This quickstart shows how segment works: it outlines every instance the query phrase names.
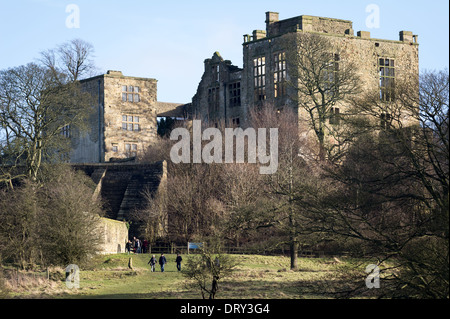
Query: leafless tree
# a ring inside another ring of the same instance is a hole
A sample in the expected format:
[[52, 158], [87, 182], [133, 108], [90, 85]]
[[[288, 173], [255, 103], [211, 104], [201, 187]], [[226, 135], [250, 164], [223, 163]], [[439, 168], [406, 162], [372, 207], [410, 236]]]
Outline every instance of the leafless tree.
[[320, 158], [325, 160], [327, 148], [333, 147], [327, 144], [326, 136], [333, 133], [335, 127], [329, 124], [329, 118], [338, 122], [340, 114], [332, 108], [336, 108], [342, 112], [345, 105], [346, 100], [360, 92], [359, 81], [356, 66], [347, 59], [347, 53], [340, 47], [333, 45], [330, 39], [325, 36], [307, 33], [298, 33], [285, 36], [285, 46], [291, 49], [286, 52], [286, 56], [289, 79], [288, 83], [294, 89], [295, 95], [290, 97], [299, 108], [302, 116], [307, 122], [309, 128], [313, 130], [320, 146]]
[[[389, 260], [394, 266], [388, 281], [390, 289], [385, 290], [387, 296], [434, 298], [448, 298], [449, 266], [448, 177], [448, 71], [423, 73], [419, 82], [414, 78], [396, 84], [396, 102], [386, 105], [372, 96], [357, 104], [365, 118], [357, 121], [356, 134], [342, 164], [334, 167], [330, 182], [333, 186], [325, 197], [324, 206], [318, 206], [316, 212], [317, 226], [325, 227], [327, 232], [340, 235], [344, 238], [354, 238], [359, 241], [364, 252], [369, 255], [378, 257], [380, 261]], [[391, 115], [388, 120], [382, 113]]]
[[66, 266], [72, 262], [81, 265], [89, 260], [89, 256], [97, 252], [102, 234], [98, 226], [99, 218], [102, 214], [100, 203], [92, 198], [94, 187], [90, 178], [65, 166], [54, 166], [48, 167], [44, 165], [39, 183], [30, 179], [24, 180], [21, 185], [13, 189], [4, 189], [0, 191], [0, 240], [2, 244], [0, 251], [1, 260], [15, 263], [24, 269], [36, 266], [59, 265]]
[[263, 186], [259, 192], [259, 196], [268, 198], [264, 207], [267, 226], [271, 226], [287, 239], [278, 244], [289, 243], [291, 260], [291, 269], [297, 269], [298, 252], [303, 239], [309, 232], [308, 226], [310, 222], [308, 213], [317, 193], [322, 191], [318, 172], [319, 168], [315, 160], [317, 154], [314, 150], [314, 141], [311, 141], [299, 125], [295, 112], [287, 107], [281, 111], [267, 105], [265, 107], [252, 111], [251, 118], [251, 125], [258, 128], [265, 127], [278, 128], [279, 168], [275, 174], [260, 177]]
[[59, 78], [63, 74], [68, 77], [67, 81], [74, 82], [90, 76], [92, 75], [96, 68], [92, 58], [93, 58], [94, 48], [92, 44], [81, 39], [74, 39], [58, 46], [57, 48], [48, 50], [41, 53], [40, 61], [44, 66], [50, 70], [55, 78]]
[[200, 290], [203, 299], [206, 299], [206, 295], [210, 299], [214, 299], [219, 289], [219, 282], [232, 274], [235, 268], [238, 264], [233, 256], [218, 253], [214, 251], [214, 247], [210, 247], [206, 249], [202, 249], [201, 254], [189, 256], [187, 260], [182, 274], [192, 282], [192, 285]]
[[[59, 157], [58, 151], [68, 151], [70, 140], [63, 135], [63, 128], [67, 131], [77, 129], [82, 130], [86, 128], [87, 119], [92, 109], [92, 96], [82, 90], [80, 83], [76, 81], [85, 68], [79, 70], [73, 75], [69, 69], [65, 74], [58, 69], [33, 63], [0, 71], [0, 137], [1, 155], [7, 164], [21, 164], [26, 166], [25, 176], [36, 178], [40, 165], [44, 159]], [[7, 173], [5, 180], [17, 177]]]

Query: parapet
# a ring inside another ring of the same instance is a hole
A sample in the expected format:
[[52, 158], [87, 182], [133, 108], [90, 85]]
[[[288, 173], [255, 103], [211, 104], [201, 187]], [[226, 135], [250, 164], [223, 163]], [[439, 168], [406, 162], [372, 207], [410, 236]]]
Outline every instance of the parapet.
[[107, 73], [108, 75], [115, 76], [123, 76], [122, 72], [120, 71], [108, 70]]
[[400, 41], [414, 43], [418, 43], [418, 35], [412, 35], [414, 34], [410, 31], [400, 31], [399, 35]]
[[357, 34], [358, 37], [365, 39], [370, 39], [371, 35], [370, 37], [370, 32], [366, 31], [358, 31]]
[[353, 21], [338, 19], [305, 15], [283, 20], [279, 20], [279, 14], [275, 12], [266, 12], [266, 37], [273, 37], [298, 30], [313, 32], [345, 35], [346, 34], [353, 34]]

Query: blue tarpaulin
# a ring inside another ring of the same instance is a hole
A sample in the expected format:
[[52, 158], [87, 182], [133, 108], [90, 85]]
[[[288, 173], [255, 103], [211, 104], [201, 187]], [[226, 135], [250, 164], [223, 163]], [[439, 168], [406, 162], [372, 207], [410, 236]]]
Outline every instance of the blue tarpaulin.
[[198, 249], [202, 248], [203, 244], [204, 243], [190, 243], [189, 241], [188, 245], [188, 249]]

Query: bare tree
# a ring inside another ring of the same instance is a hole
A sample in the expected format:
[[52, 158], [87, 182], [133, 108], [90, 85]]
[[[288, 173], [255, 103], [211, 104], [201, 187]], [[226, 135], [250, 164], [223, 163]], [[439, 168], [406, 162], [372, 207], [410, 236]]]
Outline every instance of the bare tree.
[[37, 202], [37, 186], [29, 180], [20, 187], [13, 190], [0, 190], [0, 240], [2, 243], [0, 251], [1, 260], [17, 263], [20, 268], [25, 269], [30, 265], [34, 264], [38, 259], [39, 255], [36, 243], [38, 237], [36, 233], [39, 212], [40, 208]]
[[284, 40], [287, 47], [291, 48], [286, 54], [290, 87], [294, 89], [296, 95], [290, 97], [305, 115], [309, 128], [313, 130], [320, 146], [320, 159], [325, 159], [327, 146], [326, 134], [333, 133], [335, 128], [327, 122], [330, 118], [335, 121], [339, 120], [340, 113], [332, 108], [342, 111], [346, 100], [360, 91], [356, 66], [346, 59], [347, 55], [343, 49], [334, 45], [328, 37], [310, 33], [288, 34]]
[[91, 76], [96, 68], [92, 59], [94, 51], [93, 45], [81, 39], [74, 39], [60, 45], [55, 49], [44, 51], [41, 54], [40, 62], [53, 73], [54, 77], [58, 78], [62, 73], [68, 77], [68, 81], [72, 82], [80, 80], [87, 76]]
[[[82, 90], [80, 83], [76, 81], [87, 69], [85, 63], [77, 62], [83, 66], [76, 71], [59, 69], [50, 65], [43, 66], [33, 63], [0, 71], [0, 145], [2, 149], [2, 156], [8, 156], [7, 164], [24, 164], [26, 168], [26, 176], [35, 178], [42, 162], [46, 158], [54, 158], [59, 156], [58, 151], [67, 151], [69, 140], [62, 134], [64, 130], [68, 131], [76, 128], [82, 130], [86, 128], [87, 119], [92, 109], [92, 96]], [[90, 54], [90, 49], [86, 50], [85, 54]], [[83, 43], [76, 42], [81, 47]], [[88, 58], [83, 55], [83, 60]]]
[[218, 253], [214, 253], [214, 249], [219, 247], [213, 247], [213, 249], [203, 249], [200, 254], [188, 257], [186, 264], [182, 273], [186, 278], [190, 279], [194, 286], [200, 290], [203, 299], [206, 299], [207, 294], [209, 299], [214, 299], [219, 289], [219, 282], [232, 274], [235, 268], [238, 264], [232, 256]]
[[167, 237], [168, 225], [168, 219], [167, 202], [165, 186], [160, 185], [160, 188], [164, 188], [164, 190], [160, 190], [156, 193], [153, 192], [145, 188], [142, 193], [146, 205], [142, 209], [137, 209], [131, 213], [131, 218], [132, 222], [136, 222], [140, 227], [140, 232], [144, 238], [148, 240], [150, 243], [154, 243], [159, 239]]
[[24, 269], [40, 265], [61, 265], [66, 266], [71, 263], [81, 264], [86, 262], [98, 249], [102, 234], [98, 226], [99, 218], [102, 214], [101, 205], [98, 200], [93, 200], [93, 194], [95, 187], [89, 177], [66, 166], [43, 167], [40, 183], [27, 178], [21, 185], [13, 190], [9, 189], [0, 191], [0, 239], [2, 243], [1, 256], [3, 260], [15, 262]]
[[[391, 289], [384, 290], [388, 296], [431, 298], [448, 298], [449, 269], [448, 246], [449, 242], [448, 201], [449, 196], [448, 155], [448, 71], [436, 72], [427, 72], [422, 75], [420, 83], [414, 77], [396, 85], [396, 102], [387, 105], [370, 96], [358, 106], [366, 118], [358, 121], [357, 134], [341, 165], [333, 167], [331, 182], [333, 186], [324, 197], [324, 205], [316, 208], [317, 227], [329, 233], [339, 234], [344, 238], [356, 238], [366, 254], [378, 257], [380, 261], [389, 260], [393, 267], [387, 280]], [[384, 114], [391, 114], [388, 122]]]
[[57, 167], [46, 168], [45, 178], [43, 181], [44, 185], [38, 195], [39, 199], [40, 210], [37, 233], [38, 237], [38, 245], [41, 251], [44, 265], [63, 265], [74, 264], [83, 265], [89, 262], [89, 258], [97, 253], [104, 235], [100, 226], [100, 218], [103, 214], [101, 201], [92, 197], [95, 186], [91, 179], [83, 173], [63, 164]]
[[249, 163], [224, 164], [222, 175], [224, 183], [222, 187], [222, 201], [224, 205], [223, 223], [220, 227], [220, 231], [222, 238], [237, 246], [241, 246], [244, 242], [257, 240], [259, 234], [258, 229], [260, 230], [267, 225], [267, 219], [262, 208], [265, 207], [265, 199], [260, 196], [264, 188], [263, 181], [260, 174], [258, 165]]
[[321, 182], [318, 178], [318, 167], [315, 161], [313, 142], [304, 133], [299, 125], [294, 111], [288, 108], [279, 111], [273, 107], [267, 106], [261, 109], [253, 111], [251, 115], [252, 126], [257, 128], [266, 127], [278, 128], [279, 168], [275, 174], [260, 177], [264, 186], [260, 190], [259, 196], [267, 198], [265, 208], [266, 227], [271, 226], [287, 239], [278, 244], [289, 243], [291, 260], [291, 269], [297, 269], [298, 251], [304, 236], [309, 232], [308, 228], [309, 224], [308, 212], [315, 199], [317, 193], [321, 192]]

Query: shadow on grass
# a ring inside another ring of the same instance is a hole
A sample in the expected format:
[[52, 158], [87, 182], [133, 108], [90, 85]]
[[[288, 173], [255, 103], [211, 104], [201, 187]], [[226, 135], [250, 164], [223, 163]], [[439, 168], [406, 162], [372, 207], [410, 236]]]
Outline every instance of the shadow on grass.
[[[234, 281], [224, 281], [219, 283], [219, 289], [215, 299], [258, 299], [262, 300], [267, 299], [336, 299], [359, 298], [372, 298], [376, 297], [376, 293], [354, 283], [350, 283], [344, 280], [337, 280], [333, 280], [307, 281], [303, 280], [287, 282], [279, 281], [268, 281], [248, 280], [236, 282]], [[141, 293], [126, 293], [91, 295], [60, 295], [56, 298], [81, 299], [154, 299], [162, 300], [167, 299], [183, 300], [202, 299], [200, 291], [194, 288], [187, 290], [181, 283], [178, 291], [157, 291]]]

